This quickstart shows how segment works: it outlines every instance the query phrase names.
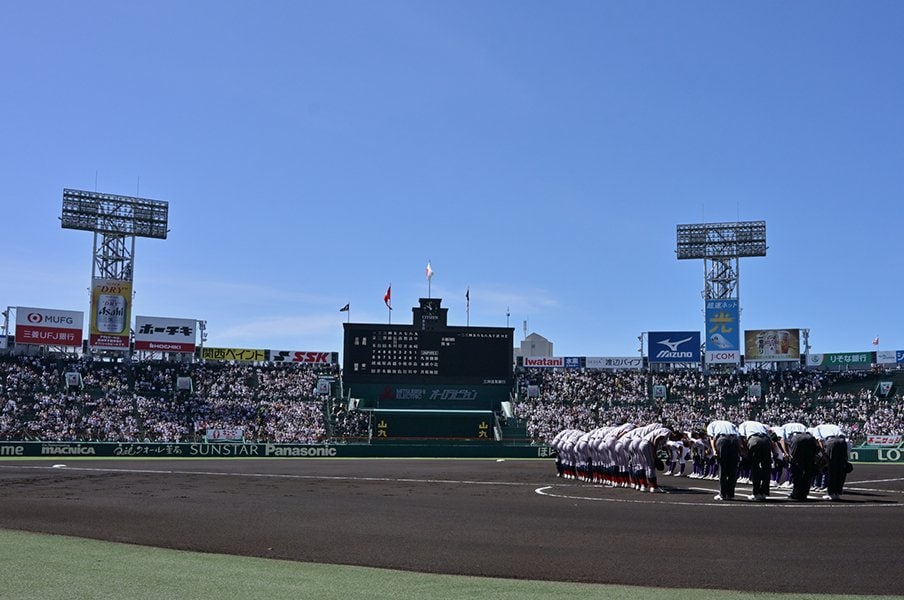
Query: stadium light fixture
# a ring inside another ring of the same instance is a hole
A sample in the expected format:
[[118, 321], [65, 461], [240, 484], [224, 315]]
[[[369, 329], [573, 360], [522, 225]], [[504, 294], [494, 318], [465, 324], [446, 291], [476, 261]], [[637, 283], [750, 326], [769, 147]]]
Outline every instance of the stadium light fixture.
[[110, 235], [145, 237], [159, 239], [166, 239], [168, 231], [168, 202], [141, 198], [70, 189], [64, 189], [61, 222], [63, 228], [81, 230]]
[[677, 259], [732, 259], [740, 257], [760, 257], [766, 255], [766, 226], [765, 221], [698, 224], [677, 225]]

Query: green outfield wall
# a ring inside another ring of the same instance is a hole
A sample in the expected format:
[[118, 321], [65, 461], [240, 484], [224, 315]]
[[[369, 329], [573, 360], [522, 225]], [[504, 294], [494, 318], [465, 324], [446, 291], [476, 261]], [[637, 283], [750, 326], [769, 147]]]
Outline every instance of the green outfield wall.
[[272, 443], [119, 443], [0, 441], [0, 459], [21, 457], [111, 457], [162, 458], [335, 458], [403, 457], [448, 458], [545, 458], [553, 456], [547, 445], [504, 445], [484, 442], [462, 443], [416, 443], [394, 444], [387, 442], [376, 444], [330, 444], [308, 445]]
[[[373, 444], [324, 444], [240, 443], [233, 442], [215, 443], [123, 443], [5, 441], [0, 443], [0, 458], [35, 457], [93, 457], [176, 458], [427, 458], [551, 458], [553, 454], [547, 445], [507, 445], [483, 442], [461, 443], [413, 443], [395, 444], [388, 442]], [[904, 447], [856, 447], [851, 452], [851, 462], [872, 463], [904, 463]]]

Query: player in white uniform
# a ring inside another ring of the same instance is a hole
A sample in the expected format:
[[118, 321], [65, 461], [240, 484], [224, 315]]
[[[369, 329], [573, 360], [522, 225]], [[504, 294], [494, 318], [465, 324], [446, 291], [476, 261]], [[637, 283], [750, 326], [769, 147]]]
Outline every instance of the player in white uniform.
[[642, 469], [641, 482], [641, 491], [646, 491], [654, 493], [665, 491], [658, 486], [656, 471], [657, 452], [664, 447], [670, 438], [674, 437], [674, 432], [667, 427], [661, 426], [644, 434], [637, 445], [637, 459]]
[[626, 443], [624, 436], [627, 432], [635, 428], [634, 423], [626, 423], [610, 430], [606, 437], [606, 443], [608, 450], [610, 469], [610, 481], [617, 487], [628, 487], [628, 466], [629, 462], [627, 454]]
[[691, 442], [692, 472], [689, 478], [699, 479], [704, 478], [706, 473], [707, 454], [708, 444], [705, 438], [705, 433], [694, 431], [689, 434]]
[[604, 442], [606, 434], [613, 428], [610, 427], [601, 427], [590, 431], [590, 441], [591, 459], [592, 463], [590, 477], [593, 484], [602, 484], [604, 480], [604, 469], [606, 461], [605, 452], [606, 448]]
[[628, 443], [629, 471], [630, 482], [634, 489], [645, 491], [649, 488], [650, 484], [647, 478], [646, 458], [641, 449], [641, 440], [648, 434], [663, 427], [662, 423], [653, 423], [648, 425], [642, 426], [629, 431], [624, 435]]

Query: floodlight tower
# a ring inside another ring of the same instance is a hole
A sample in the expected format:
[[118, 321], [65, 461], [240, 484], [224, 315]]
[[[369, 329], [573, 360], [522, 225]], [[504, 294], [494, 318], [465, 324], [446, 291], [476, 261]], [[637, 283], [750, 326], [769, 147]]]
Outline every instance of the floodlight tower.
[[740, 257], [766, 256], [766, 221], [728, 223], [690, 224], [677, 226], [677, 259], [703, 259], [705, 284], [702, 295], [705, 303], [706, 339], [706, 364], [739, 364], [744, 344], [740, 338], [739, 262]]
[[677, 225], [677, 259], [704, 259], [705, 284], [703, 294], [705, 300], [716, 299], [739, 299], [739, 257], [758, 257], [766, 255], [766, 226], [765, 221]]
[[168, 232], [168, 202], [70, 189], [64, 189], [61, 222], [62, 228], [94, 232], [94, 244], [92, 268], [92, 279], [111, 279], [131, 282], [133, 278], [135, 242], [135, 237], [146, 237], [165, 240]]

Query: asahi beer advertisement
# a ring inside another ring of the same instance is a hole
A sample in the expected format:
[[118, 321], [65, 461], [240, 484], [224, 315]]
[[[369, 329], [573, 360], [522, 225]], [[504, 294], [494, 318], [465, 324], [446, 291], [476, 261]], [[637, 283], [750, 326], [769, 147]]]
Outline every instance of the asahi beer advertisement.
[[89, 327], [89, 343], [92, 348], [102, 349], [125, 350], [129, 348], [132, 295], [132, 282], [123, 280], [103, 279], [94, 279], [92, 284], [91, 311]]
[[711, 364], [722, 364], [731, 363], [736, 364], [740, 362], [740, 356], [739, 305], [736, 299], [706, 300], [706, 363]]
[[136, 316], [135, 321], [135, 349], [144, 351], [190, 353], [195, 351], [196, 343], [196, 320], [160, 317]]
[[83, 312], [26, 307], [18, 306], [16, 310], [16, 323], [15, 340], [16, 344], [31, 344], [57, 346], [80, 347], [82, 343], [83, 333]]
[[779, 329], [777, 330], [745, 330], [745, 361], [763, 362], [800, 361], [800, 329]]

